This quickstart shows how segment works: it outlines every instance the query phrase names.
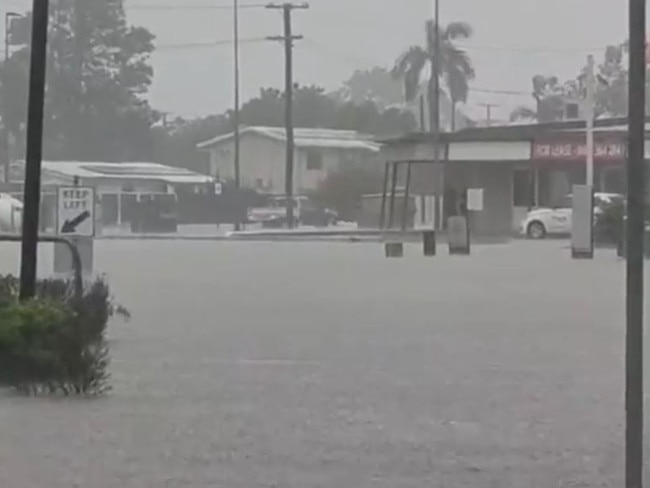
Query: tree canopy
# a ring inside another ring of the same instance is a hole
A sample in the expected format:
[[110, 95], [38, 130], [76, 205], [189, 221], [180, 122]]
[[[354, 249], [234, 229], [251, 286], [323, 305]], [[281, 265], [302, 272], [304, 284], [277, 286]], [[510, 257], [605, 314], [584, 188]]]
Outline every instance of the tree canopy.
[[[626, 117], [628, 107], [628, 98], [627, 41], [620, 44], [607, 46], [599, 63], [596, 68], [595, 105], [595, 117]], [[555, 76], [535, 75], [532, 80], [532, 95], [535, 100], [535, 108], [525, 106], [517, 107], [511, 115], [511, 119], [531, 119], [541, 122], [550, 122], [562, 120], [566, 116], [564, 108], [567, 102], [578, 101], [584, 98], [584, 84], [586, 68], [582, 68], [575, 77], [562, 82]], [[650, 100], [646, 109], [650, 107]]]
[[[435, 127], [433, 121], [435, 116], [436, 106], [441, 101], [434, 96], [433, 82], [434, 62], [438, 65], [440, 78], [447, 86], [451, 103], [451, 129], [455, 130], [456, 107], [458, 103], [466, 103], [469, 92], [469, 83], [476, 75], [470, 58], [465, 50], [457, 46], [457, 41], [471, 38], [473, 34], [472, 26], [464, 22], [453, 22], [445, 26], [440, 27], [438, 33], [434, 21], [426, 21], [426, 46], [413, 46], [407, 49], [397, 60], [393, 69], [393, 75], [397, 78], [403, 80], [406, 100], [411, 102], [418, 96], [422, 79], [426, 68], [430, 71], [428, 82], [429, 116], [431, 121], [431, 127]], [[436, 42], [439, 43], [440, 59], [436, 61]]]
[[[156, 112], [151, 109], [145, 97], [152, 80], [153, 72], [148, 59], [154, 48], [153, 35], [144, 28], [130, 26], [127, 22], [122, 0], [60, 0], [51, 4], [47, 67], [48, 71], [46, 94], [44, 148], [45, 157], [52, 159], [98, 160], [114, 161], [149, 158], [153, 143], [150, 125], [158, 118]], [[12, 54], [2, 67], [0, 96], [4, 104], [5, 126], [18, 141], [23, 139], [28, 80], [29, 46], [27, 45]], [[26, 36], [20, 34], [32, 22], [29, 14], [22, 21], [12, 23], [15, 39]]]
[[[367, 100], [358, 104], [351, 101], [343, 101], [327, 94], [324, 88], [312, 85], [304, 86], [296, 85], [294, 91], [294, 126], [306, 128], [324, 128], [344, 130], [353, 130], [363, 133], [380, 136], [394, 135], [415, 130], [416, 124], [413, 114], [398, 108], [383, 109], [373, 101]], [[228, 111], [224, 114], [193, 120], [178, 119], [165, 128], [157, 128], [155, 156], [158, 162], [205, 170], [207, 163], [204, 155], [196, 150], [196, 144], [216, 136], [228, 133], [234, 130], [232, 112]], [[246, 126], [269, 126], [280, 127], [284, 126], [284, 92], [274, 88], [262, 88], [258, 96], [245, 102], [240, 108], [240, 124]]]

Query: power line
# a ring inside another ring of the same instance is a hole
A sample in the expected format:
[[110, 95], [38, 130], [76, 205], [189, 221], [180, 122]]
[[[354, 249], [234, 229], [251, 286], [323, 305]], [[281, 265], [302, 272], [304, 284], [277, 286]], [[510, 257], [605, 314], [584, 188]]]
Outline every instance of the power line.
[[[126, 10], [162, 11], [177, 11], [206, 10], [233, 10], [233, 4], [202, 5], [174, 5], [152, 4], [142, 4], [128, 5], [128, 4], [124, 6]], [[254, 4], [245, 4], [239, 5], [239, 9], [250, 9], [265, 8], [267, 4], [258, 3]]]
[[456, 48], [472, 51], [473, 50], [484, 51], [495, 51], [518, 52], [530, 54], [530, 53], [549, 54], [559, 54], [557, 53], [572, 54], [589, 53], [606, 49], [606, 46], [596, 47], [557, 48], [548, 46], [514, 46], [492, 45], [459, 44], [457, 44]]
[[[198, 42], [191, 42], [175, 44], [164, 44], [155, 46], [154, 55], [156, 51], [192, 48], [200, 48], [209, 47], [230, 45], [234, 44], [234, 40], [230, 39], [225, 40], [212, 41]], [[260, 38], [248, 38], [239, 40], [239, 44], [249, 44], [266, 42], [267, 38], [262, 37]]]

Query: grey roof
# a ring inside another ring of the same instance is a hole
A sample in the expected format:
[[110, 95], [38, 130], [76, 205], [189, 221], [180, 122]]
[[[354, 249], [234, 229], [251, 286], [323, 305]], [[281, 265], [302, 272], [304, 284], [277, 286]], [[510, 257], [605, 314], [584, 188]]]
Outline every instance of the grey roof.
[[188, 169], [168, 166], [150, 162], [125, 162], [121, 163], [109, 162], [52, 161], [42, 161], [42, 167], [45, 172], [51, 175], [56, 175], [68, 178], [78, 177], [82, 179], [105, 180], [111, 179], [136, 180], [153, 180], [171, 184], [200, 184], [213, 182], [213, 177], [193, 172]]
[[[372, 140], [372, 136], [353, 131], [315, 128], [295, 128], [294, 133], [295, 146], [299, 148], [324, 148], [347, 149], [355, 149], [378, 152], [381, 146]], [[284, 128], [278, 127], [251, 126], [242, 128], [240, 132], [242, 136], [249, 134], [256, 134], [277, 141], [286, 142], [286, 133]], [[229, 133], [197, 144], [198, 149], [207, 149], [233, 139], [234, 133]]]
[[[540, 137], [579, 133], [585, 131], [585, 120], [570, 120], [565, 121], [546, 123], [508, 125], [504, 126], [476, 127], [464, 129], [456, 132], [444, 132], [439, 135], [442, 143], [452, 142], [475, 141], [531, 141]], [[411, 143], [431, 143], [434, 138], [432, 133], [416, 132], [395, 137], [383, 138], [379, 142], [389, 145]], [[610, 119], [599, 119], [595, 121], [595, 130], [599, 133], [618, 133], [627, 131], [627, 118], [612, 118]], [[646, 119], [646, 123], [650, 123], [650, 119]], [[650, 129], [646, 124], [646, 132]]]

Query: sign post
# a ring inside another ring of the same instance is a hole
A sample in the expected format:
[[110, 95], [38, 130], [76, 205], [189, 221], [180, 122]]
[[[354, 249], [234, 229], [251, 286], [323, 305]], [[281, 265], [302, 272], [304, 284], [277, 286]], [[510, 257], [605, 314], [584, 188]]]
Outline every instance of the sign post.
[[87, 187], [58, 187], [57, 215], [57, 232], [60, 236], [69, 237], [81, 237], [92, 238], [95, 234], [95, 192], [93, 188]]
[[[82, 263], [83, 274], [87, 276], [93, 273], [93, 239], [95, 235], [96, 207], [95, 190], [91, 187], [84, 187], [74, 186], [72, 187], [59, 187], [57, 194], [57, 216], [56, 229], [59, 236], [68, 238], [73, 241], [78, 248]], [[72, 268], [69, 252], [57, 243], [54, 249], [54, 274], [68, 275]]]

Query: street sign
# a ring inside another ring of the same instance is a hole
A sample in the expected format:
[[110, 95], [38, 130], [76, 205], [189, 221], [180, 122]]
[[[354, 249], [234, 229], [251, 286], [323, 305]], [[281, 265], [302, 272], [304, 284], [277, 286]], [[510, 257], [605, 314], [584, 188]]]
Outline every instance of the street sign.
[[95, 233], [95, 193], [93, 188], [87, 187], [58, 187], [58, 194], [57, 225], [57, 233], [62, 236], [75, 237], [93, 237]]
[[484, 192], [482, 188], [471, 188], [467, 190], [467, 210], [472, 211], [483, 211], [484, 207]]

